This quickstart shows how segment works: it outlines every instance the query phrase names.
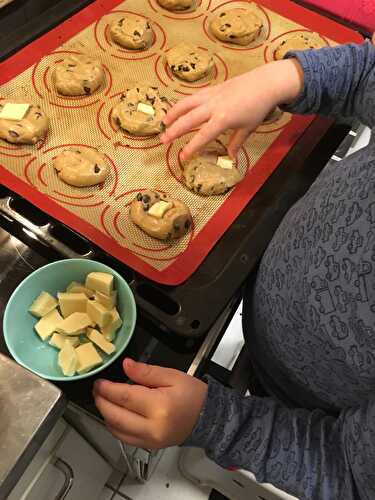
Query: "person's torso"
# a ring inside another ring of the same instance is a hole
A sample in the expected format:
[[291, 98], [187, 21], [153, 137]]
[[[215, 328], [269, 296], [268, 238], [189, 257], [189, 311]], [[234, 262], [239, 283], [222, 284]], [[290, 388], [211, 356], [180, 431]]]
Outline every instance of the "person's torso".
[[247, 327], [252, 358], [270, 387], [265, 387], [272, 393], [278, 393], [277, 387], [298, 405], [310, 408], [318, 407], [333, 411], [357, 404], [375, 390], [375, 142], [366, 148], [335, 165], [328, 165], [304, 197], [292, 207], [280, 225], [262, 259], [251, 299], [244, 313], [247, 317]]

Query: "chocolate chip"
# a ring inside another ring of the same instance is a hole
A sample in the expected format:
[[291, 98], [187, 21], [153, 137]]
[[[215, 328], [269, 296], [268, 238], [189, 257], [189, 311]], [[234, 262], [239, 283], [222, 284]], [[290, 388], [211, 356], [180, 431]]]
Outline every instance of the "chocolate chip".
[[173, 227], [175, 231], [179, 231], [180, 230], [180, 226], [179, 224], [175, 222], [173, 225]]
[[76, 67], [76, 64], [68, 64], [68, 67]]
[[15, 138], [19, 137], [19, 134], [13, 130], [9, 130], [8, 132], [10, 136]]
[[183, 72], [190, 72], [190, 68], [187, 66], [183, 66]]
[[138, 193], [136, 198], [138, 202], [139, 201], [142, 201], [143, 195], [142, 197], [142, 193]]
[[160, 100], [163, 102], [168, 102], [168, 99], [166, 97], [162, 96], [161, 95]]
[[196, 64], [195, 63], [191, 63], [192, 70], [193, 69], [197, 68], [196, 67]]
[[166, 128], [166, 126], [162, 121], [160, 124], [160, 130], [162, 133], [165, 132]]
[[135, 30], [133, 34], [133, 35], [137, 37], [141, 37], [141, 33], [136, 30]]
[[171, 70], [174, 71], [175, 71], [175, 67], [177, 67], [175, 65], [171, 65]]
[[149, 203], [150, 201], [150, 196], [146, 194], [142, 197], [144, 203]]
[[143, 210], [147, 212], [149, 210], [150, 206], [149, 204], [145, 204], [147, 205], [143, 205]]
[[39, 112], [35, 112], [34, 115], [36, 119], [39, 119], [42, 115], [43, 114]]
[[185, 222], [184, 226], [187, 231], [190, 227], [191, 223], [189, 219], [188, 218]]
[[231, 24], [227, 23], [226, 23], [223, 25], [227, 28], [230, 28], [231, 26]]
[[222, 17], [226, 15], [226, 14], [227, 13], [223, 12], [218, 16], [221, 17]]
[[237, 37], [234, 35], [229, 35], [230, 40], [231, 39], [235, 39]]
[[200, 193], [202, 186], [202, 184], [198, 184], [196, 187], [196, 192], [199, 193]]
[[160, 197], [159, 193], [155, 192], [154, 194], [156, 199], [159, 199]]
[[99, 174], [101, 170], [100, 168], [97, 164], [95, 164], [94, 169], [94, 173], [98, 174], [98, 172]]
[[151, 29], [151, 27], [148, 21], [146, 24], [146, 29]]
[[85, 95], [89, 95], [91, 93], [91, 89], [89, 87], [85, 86], [83, 88], [85, 93], [87, 94]]
[[121, 27], [122, 26], [125, 19], [126, 18], [122, 18], [118, 21], [118, 25]]
[[146, 94], [147, 100], [152, 104], [150, 105], [154, 105], [155, 101], [155, 97], [150, 96]]
[[121, 121], [119, 117], [115, 117], [114, 120], [115, 124], [119, 127], [121, 127]]
[[158, 88], [156, 87], [149, 87], [154, 90], [158, 90]]

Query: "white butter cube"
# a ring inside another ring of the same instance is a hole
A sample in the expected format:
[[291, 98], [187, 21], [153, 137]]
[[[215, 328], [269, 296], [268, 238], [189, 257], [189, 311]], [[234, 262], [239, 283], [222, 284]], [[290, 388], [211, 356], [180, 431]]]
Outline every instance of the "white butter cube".
[[122, 324], [122, 320], [116, 308], [115, 308], [111, 310], [111, 322], [105, 327], [101, 330], [103, 334], [107, 341], [111, 342], [114, 340], [116, 332], [120, 328]]
[[231, 157], [225, 156], [219, 156], [217, 161], [217, 165], [222, 168], [225, 169], [232, 169], [233, 167], [233, 160], [229, 158]]
[[74, 335], [72, 336], [80, 335], [85, 333], [88, 327], [92, 326], [92, 321], [87, 313], [80, 312], [76, 312], [64, 319], [56, 328], [56, 332], [65, 335]]
[[87, 288], [81, 283], [73, 281], [74, 282], [71, 282], [67, 288], [66, 292], [69, 293], [83, 293], [89, 298], [91, 298], [95, 296], [95, 292], [94, 291]]
[[94, 290], [100, 292], [105, 295], [110, 296], [113, 290], [114, 284], [114, 279], [112, 275], [108, 273], [98, 272], [92, 272], [87, 275], [86, 282], [85, 284], [86, 288]]
[[107, 309], [101, 304], [95, 300], [88, 300], [87, 305], [87, 313], [93, 322], [101, 328], [103, 328], [108, 325], [111, 321], [111, 312]]
[[103, 360], [91, 342], [89, 342], [79, 346], [75, 349], [78, 359], [78, 363], [77, 370], [79, 374], [85, 373], [98, 366], [102, 364]]
[[114, 345], [106, 340], [104, 336], [98, 331], [94, 329], [88, 329], [87, 337], [104, 352], [109, 355], [113, 353], [116, 349]]
[[44, 316], [57, 307], [58, 303], [56, 299], [51, 295], [48, 292], [42, 291], [35, 301], [32, 304], [29, 309], [29, 312], [36, 317], [40, 318]]
[[6, 103], [0, 112], [0, 119], [18, 121], [23, 119], [27, 113], [30, 107], [30, 104], [16, 103]]
[[103, 305], [106, 309], [110, 310], [114, 308], [116, 306], [117, 300], [117, 291], [113, 291], [110, 296], [105, 295], [100, 292], [96, 292], [95, 295], [96, 301]]
[[84, 293], [58, 293], [57, 297], [59, 300], [60, 311], [64, 318], [66, 318], [72, 314], [76, 312], [86, 312], [87, 303], [88, 299]]
[[73, 376], [77, 370], [78, 358], [77, 354], [75, 349], [69, 341], [70, 340], [66, 340], [63, 346], [58, 355], [58, 364], [63, 372], [64, 376]]
[[138, 103], [137, 110], [138, 111], [148, 115], [153, 116], [155, 115], [155, 109], [150, 105], [142, 103]]
[[167, 211], [174, 207], [172, 202], [159, 201], [152, 205], [148, 211], [148, 214], [157, 218], [161, 219]]
[[44, 316], [36, 323], [34, 327], [36, 331], [42, 340], [46, 340], [60, 326], [64, 320], [59, 313], [56, 308], [55, 308]]
[[66, 341], [70, 342], [73, 347], [79, 346], [80, 342], [80, 341], [78, 337], [67, 337], [59, 333], [54, 333], [50, 339], [49, 344], [54, 347], [61, 350], [64, 346]]

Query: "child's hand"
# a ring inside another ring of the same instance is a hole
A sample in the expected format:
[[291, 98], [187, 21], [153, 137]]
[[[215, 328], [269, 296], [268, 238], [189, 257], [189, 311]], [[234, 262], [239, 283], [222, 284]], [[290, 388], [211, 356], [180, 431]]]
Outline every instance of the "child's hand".
[[228, 145], [228, 152], [234, 159], [239, 149], [248, 137], [262, 122], [269, 113], [279, 104], [289, 102], [295, 99], [302, 90], [303, 82], [303, 70], [297, 61], [292, 59], [267, 64], [217, 86], [205, 89], [179, 102], [169, 111], [164, 120], [167, 130], [161, 137], [163, 143], [167, 144], [195, 128], [201, 128], [183, 150], [181, 154], [181, 159], [185, 160], [201, 149], [209, 142], [228, 129], [234, 130]]
[[206, 398], [207, 390], [207, 385], [203, 382], [177, 370], [148, 365], [127, 359], [124, 363], [124, 370], [128, 376], [136, 385], [131, 385], [124, 383], [115, 383], [104, 380], [97, 381], [94, 386], [94, 396], [96, 405], [112, 434], [120, 440], [133, 446], [154, 449], [162, 448], [183, 443], [191, 433], [198, 419]]

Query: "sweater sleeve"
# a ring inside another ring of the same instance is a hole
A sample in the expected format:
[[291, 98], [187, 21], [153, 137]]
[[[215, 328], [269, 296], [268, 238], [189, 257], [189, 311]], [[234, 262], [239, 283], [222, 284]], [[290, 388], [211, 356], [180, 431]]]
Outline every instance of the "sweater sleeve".
[[232, 390], [224, 387], [208, 376], [209, 386], [206, 402], [199, 420], [193, 432], [184, 445], [204, 448], [209, 457], [224, 468], [233, 467], [245, 469], [255, 474], [258, 482], [267, 482], [303, 500], [369, 500], [375, 498], [375, 395], [360, 406], [342, 411], [337, 418], [330, 416], [319, 410], [289, 409], [270, 398], [244, 397]]
[[367, 42], [361, 45], [351, 44], [317, 50], [311, 50], [299, 52], [289, 52], [285, 58], [296, 58], [302, 66], [304, 74], [304, 87], [300, 95], [292, 105], [284, 106], [283, 109], [297, 114], [319, 114], [333, 116], [341, 116], [359, 119], [363, 123], [371, 127], [375, 125], [375, 48], [371, 43]]

